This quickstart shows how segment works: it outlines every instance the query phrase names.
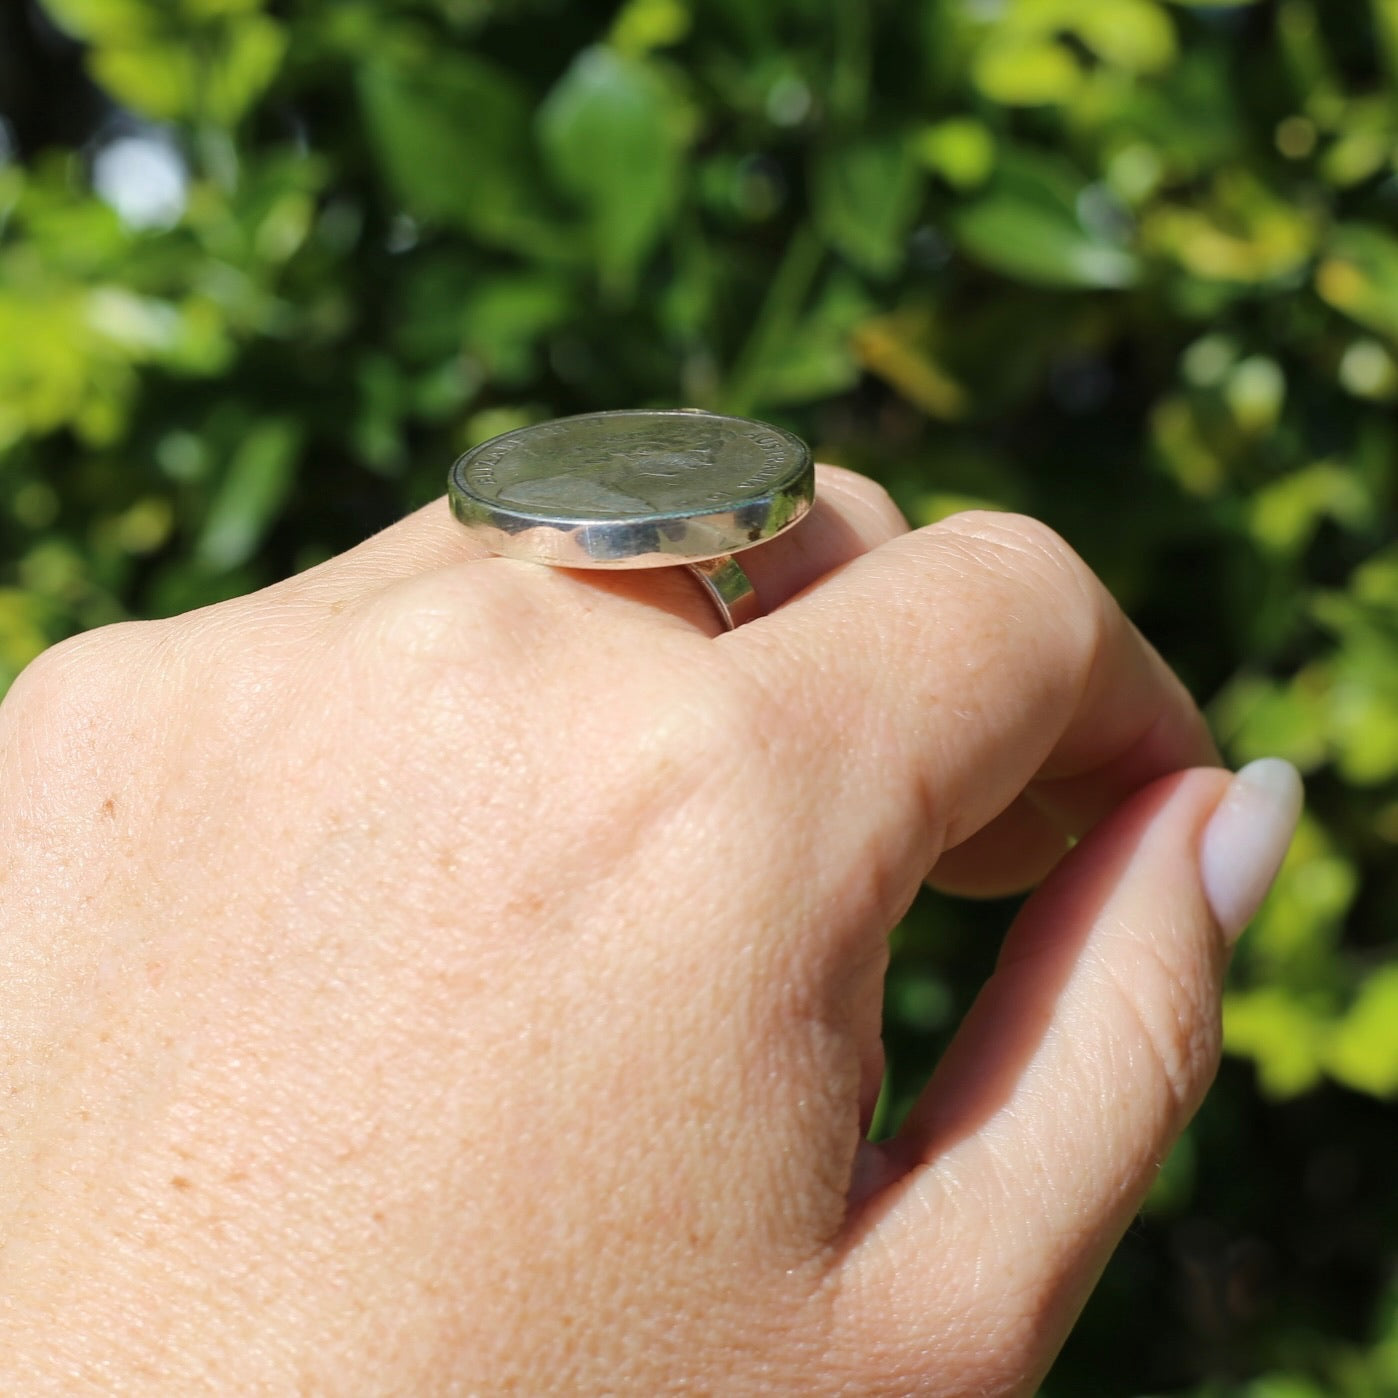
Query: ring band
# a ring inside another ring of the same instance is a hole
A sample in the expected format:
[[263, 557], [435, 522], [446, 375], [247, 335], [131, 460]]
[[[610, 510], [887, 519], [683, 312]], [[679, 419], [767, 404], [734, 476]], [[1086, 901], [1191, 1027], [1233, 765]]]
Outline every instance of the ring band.
[[755, 590], [745, 571], [732, 555], [723, 556], [686, 565], [691, 573], [701, 582], [709, 596], [726, 630], [731, 631], [761, 615], [762, 609]]

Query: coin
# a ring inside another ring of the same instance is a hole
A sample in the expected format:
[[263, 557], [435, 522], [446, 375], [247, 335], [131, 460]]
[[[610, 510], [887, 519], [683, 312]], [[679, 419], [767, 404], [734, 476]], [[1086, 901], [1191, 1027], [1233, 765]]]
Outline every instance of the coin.
[[590, 568], [633, 568], [702, 561], [739, 551], [785, 531], [807, 513], [814, 496], [814, 467], [809, 447], [792, 433], [763, 422], [691, 410], [626, 410], [569, 417], [511, 431], [474, 448], [454, 462], [448, 481], [453, 514], [496, 553], [558, 566]]

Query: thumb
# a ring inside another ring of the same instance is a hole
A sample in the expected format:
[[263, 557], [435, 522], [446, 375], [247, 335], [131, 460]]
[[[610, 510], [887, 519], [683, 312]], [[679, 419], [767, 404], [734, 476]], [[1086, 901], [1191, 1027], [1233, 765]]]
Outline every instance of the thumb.
[[1268, 761], [1237, 775], [1199, 769], [1155, 782], [1098, 825], [1026, 904], [1010, 932], [1001, 959], [904, 1129], [874, 1163], [875, 1191], [856, 1209], [843, 1265], [851, 1341], [903, 1368], [935, 1365], [909, 1391], [945, 1393], [1026, 1392], [1048, 1367], [1117, 1241], [1138, 1208], [1172, 1142], [1191, 1117], [1217, 1070], [1221, 982], [1232, 939], [1255, 910], [1279, 866], [1301, 808], [1300, 780], [1287, 764]]

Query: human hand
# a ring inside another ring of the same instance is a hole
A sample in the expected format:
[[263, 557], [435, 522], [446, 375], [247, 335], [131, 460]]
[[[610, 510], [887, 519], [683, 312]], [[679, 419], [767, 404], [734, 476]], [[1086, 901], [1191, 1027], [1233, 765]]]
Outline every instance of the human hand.
[[[1295, 817], [1294, 779], [1273, 765], [1230, 783], [1185, 692], [1063, 543], [1029, 520], [971, 514], [913, 534], [870, 483], [827, 469], [815, 516], [744, 558], [771, 616], [716, 639], [708, 604], [685, 573], [583, 576], [480, 556], [440, 501], [345, 556], [260, 594], [171, 621], [110, 628], [55, 649], [23, 675], [0, 711], [0, 1391], [7, 1393], [1011, 1394], [1031, 1392], [1217, 1064], [1219, 985], [1229, 943], [1267, 887]], [[996, 971], [901, 1136], [882, 1148], [861, 1143], [881, 1075], [879, 1024], [886, 935], [925, 878], [962, 892], [1027, 887], [1053, 868], [1012, 929]]]

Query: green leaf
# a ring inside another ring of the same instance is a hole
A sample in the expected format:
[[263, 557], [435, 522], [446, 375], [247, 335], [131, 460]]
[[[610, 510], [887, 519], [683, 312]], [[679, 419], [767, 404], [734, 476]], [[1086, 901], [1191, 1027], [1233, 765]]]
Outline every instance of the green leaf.
[[969, 189], [982, 185], [992, 172], [995, 159], [995, 137], [984, 124], [971, 118], [951, 118], [928, 127], [920, 133], [916, 141], [917, 153], [927, 168], [939, 174], [957, 189]]
[[46, 633], [46, 611], [39, 598], [28, 592], [10, 588], [0, 588], [0, 696], [4, 693], [19, 672], [47, 646], [50, 638]]
[[559, 251], [563, 236], [551, 230], [532, 173], [535, 162], [530, 136], [531, 111], [527, 95], [511, 75], [481, 59], [455, 51], [431, 51], [404, 46], [366, 62], [358, 73], [358, 90], [369, 134], [389, 186], [412, 215], [454, 226], [491, 245], [515, 251]]
[[638, 56], [676, 44], [686, 37], [692, 25], [692, 17], [686, 0], [628, 0], [613, 21], [610, 39], [612, 46], [623, 54]]
[[161, 7], [150, 0], [43, 0], [43, 7], [56, 24], [74, 36], [96, 45], [127, 42], [145, 37], [160, 26], [165, 16]]
[[1337, 230], [1316, 275], [1316, 289], [1326, 302], [1359, 323], [1393, 339], [1398, 339], [1398, 239], [1386, 230], [1370, 225], [1348, 224]]
[[559, 186], [586, 210], [592, 248], [605, 287], [618, 296], [629, 294], [641, 266], [669, 222], [678, 201], [688, 136], [684, 114], [660, 71], [645, 60], [596, 45], [579, 54], [551, 92], [539, 116], [539, 131], [548, 165]]
[[1398, 0], [1371, 0], [1375, 26], [1379, 38], [1380, 46], [1390, 79], [1398, 79]]
[[280, 68], [288, 40], [283, 26], [260, 12], [260, 0], [213, 0], [188, 6], [185, 21], [164, 6], [144, 0], [54, 0], [52, 8], [62, 24], [91, 44], [87, 60], [94, 79], [126, 107], [159, 121], [208, 121], [225, 126], [235, 124], [266, 89]]
[[192, 113], [200, 89], [198, 69], [193, 51], [176, 40], [154, 41], [95, 48], [89, 54], [88, 65], [96, 82], [128, 108], [159, 121], [176, 120]]
[[510, 382], [527, 381], [534, 366], [534, 348], [541, 338], [567, 321], [576, 306], [572, 282], [556, 273], [533, 272], [499, 277], [483, 284], [469, 295], [459, 317], [464, 345], [481, 358], [486, 372], [495, 379]]
[[1361, 479], [1351, 470], [1337, 463], [1324, 462], [1311, 465], [1267, 485], [1253, 496], [1250, 509], [1250, 532], [1261, 545], [1282, 555], [1295, 554], [1308, 545], [1320, 525], [1329, 518], [1352, 530], [1361, 530], [1372, 520], [1374, 504]]
[[1398, 1093], [1398, 966], [1387, 966], [1374, 971], [1364, 984], [1354, 1004], [1332, 1033], [1326, 1056], [1326, 1065], [1331, 1075], [1347, 1086], [1380, 1097], [1391, 1097]]
[[212, 571], [223, 572], [236, 568], [251, 558], [278, 515], [293, 484], [303, 434], [301, 428], [289, 418], [271, 418], [254, 425], [234, 453], [218, 491], [211, 503], [194, 553], [199, 562]]
[[855, 265], [876, 276], [891, 276], [902, 264], [906, 239], [918, 212], [923, 178], [913, 143], [900, 134], [834, 143], [817, 151], [812, 165], [812, 207], [817, 229], [827, 241]]
[[1018, 152], [1003, 158], [986, 194], [954, 215], [953, 228], [965, 253], [989, 268], [1020, 281], [1047, 288], [1123, 288], [1132, 285], [1138, 277], [1138, 262], [1129, 250], [1086, 228], [1080, 216], [1081, 200], [1087, 186], [1066, 167], [1044, 158]]
[[832, 277], [818, 300], [766, 362], [762, 384], [762, 403], [767, 406], [805, 403], [852, 389], [859, 382], [861, 367], [855, 355], [855, 331], [871, 312], [871, 305], [863, 286], [850, 272]]
[[1056, 39], [1049, 38], [990, 45], [980, 54], [974, 68], [975, 83], [982, 93], [993, 102], [1007, 106], [1032, 106], [1065, 102], [1077, 93], [1084, 79], [1083, 71], [1071, 50]]
[[1283, 756], [1305, 772], [1319, 766], [1328, 757], [1328, 683], [1323, 672], [1308, 669], [1286, 683], [1251, 677], [1239, 678], [1214, 705], [1214, 720], [1235, 758], [1243, 763], [1266, 756]]
[[1176, 1216], [1184, 1212], [1193, 1199], [1198, 1169], [1198, 1150], [1193, 1134], [1187, 1130], [1177, 1141], [1162, 1163], [1143, 1206], [1143, 1211], [1146, 1215], [1158, 1218]]
[[1257, 285], [1275, 281], [1294, 284], [1316, 251], [1317, 221], [1311, 208], [1282, 196], [1249, 171], [1231, 168], [1219, 177], [1202, 208], [1174, 202], [1156, 209], [1143, 223], [1143, 237], [1148, 245], [1178, 262], [1186, 271], [1202, 280]]
[[1224, 1047], [1228, 1052], [1250, 1058], [1256, 1063], [1260, 1085], [1268, 1095], [1282, 1099], [1298, 1095], [1316, 1086], [1322, 1079], [1328, 1022], [1305, 1004], [1278, 987], [1264, 987], [1256, 990], [1229, 994], [1224, 1001]]
[[1111, 4], [1088, 5], [1073, 4], [1075, 32], [1104, 62], [1131, 72], [1154, 73], [1167, 68], [1176, 57], [1175, 31], [1168, 14], [1152, 0], [1112, 0]]
[[1248, 931], [1239, 956], [1250, 971], [1269, 980], [1279, 980], [1298, 989], [1324, 983], [1347, 916], [1359, 889], [1359, 872], [1319, 822], [1304, 814], [1273, 888]]
[[200, 75], [204, 90], [203, 102], [195, 111], [225, 125], [233, 125], [246, 113], [271, 83], [280, 68], [287, 44], [286, 31], [277, 23], [261, 14], [232, 19], [223, 30], [223, 39]]

